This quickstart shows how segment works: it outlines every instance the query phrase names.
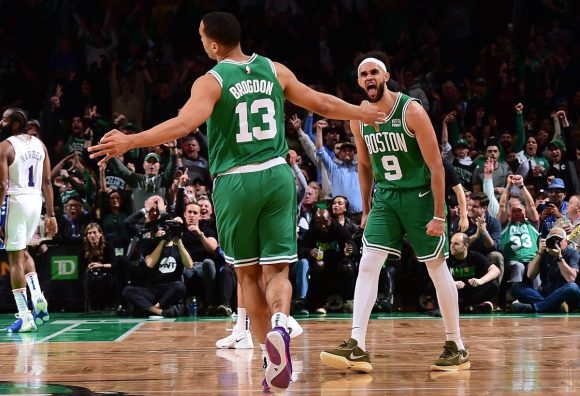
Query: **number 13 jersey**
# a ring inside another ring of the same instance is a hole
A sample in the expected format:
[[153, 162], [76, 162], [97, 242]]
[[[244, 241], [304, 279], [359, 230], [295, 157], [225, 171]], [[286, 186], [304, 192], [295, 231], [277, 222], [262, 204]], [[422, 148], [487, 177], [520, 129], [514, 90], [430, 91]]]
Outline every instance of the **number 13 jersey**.
[[35, 194], [41, 195], [41, 191], [43, 174], [43, 167], [45, 155], [43, 144], [38, 138], [25, 134], [12, 136], [7, 139], [12, 145], [14, 150], [14, 160], [9, 166], [9, 184], [7, 194], [12, 196], [16, 195]]
[[[407, 189], [430, 186], [431, 180], [430, 172], [424, 160], [415, 136], [407, 127], [405, 114], [408, 107], [415, 99], [404, 94], [398, 92], [393, 108], [384, 122], [380, 123], [378, 132], [370, 125], [360, 123], [362, 136], [366, 144], [370, 157], [375, 179], [376, 187], [388, 189]], [[435, 145], [431, 150], [440, 150]]]
[[285, 157], [288, 150], [285, 138], [284, 111], [284, 92], [278, 80], [274, 64], [270, 59], [254, 54], [246, 61], [240, 62], [224, 59], [208, 72], [217, 80], [221, 87], [221, 96], [207, 122], [210, 172], [214, 175], [222, 173], [234, 167], [267, 161], [277, 157]]

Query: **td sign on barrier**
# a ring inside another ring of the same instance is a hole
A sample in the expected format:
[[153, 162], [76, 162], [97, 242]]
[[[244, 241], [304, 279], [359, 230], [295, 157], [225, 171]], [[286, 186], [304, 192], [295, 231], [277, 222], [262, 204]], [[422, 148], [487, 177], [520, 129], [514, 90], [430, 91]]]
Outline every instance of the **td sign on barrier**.
[[52, 280], [79, 280], [78, 256], [51, 256], [51, 276]]

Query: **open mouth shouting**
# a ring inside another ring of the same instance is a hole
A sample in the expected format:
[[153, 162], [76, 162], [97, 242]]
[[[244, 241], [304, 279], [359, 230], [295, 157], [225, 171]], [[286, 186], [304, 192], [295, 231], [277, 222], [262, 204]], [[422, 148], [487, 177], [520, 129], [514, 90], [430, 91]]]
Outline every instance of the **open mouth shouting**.
[[366, 90], [369, 97], [375, 97], [378, 93], [378, 88], [375, 80], [371, 80], [367, 82], [366, 83]]
[[382, 97], [384, 93], [384, 84], [380, 84], [374, 79], [369, 79], [365, 84], [365, 90], [370, 101], [371, 102], [378, 102]]

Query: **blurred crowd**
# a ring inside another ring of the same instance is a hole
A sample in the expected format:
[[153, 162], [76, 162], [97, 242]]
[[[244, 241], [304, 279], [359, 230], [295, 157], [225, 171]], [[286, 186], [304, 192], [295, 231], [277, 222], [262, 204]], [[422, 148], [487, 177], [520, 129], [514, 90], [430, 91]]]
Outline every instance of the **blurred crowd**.
[[[190, 136], [166, 145], [131, 151], [99, 168], [85, 150], [113, 127], [131, 135], [176, 115], [188, 96], [192, 81], [214, 66], [203, 51], [197, 31], [202, 14], [217, 9], [235, 12], [245, 31], [242, 47], [288, 65], [304, 82], [356, 104], [365, 98], [356, 85], [355, 56], [375, 48], [389, 53], [391, 65], [389, 87], [419, 99], [432, 120], [447, 170], [450, 255], [448, 262], [459, 290], [461, 308], [466, 312], [490, 312], [497, 307], [523, 312], [543, 312], [576, 309], [580, 292], [577, 285], [578, 254], [576, 246], [580, 213], [577, 146], [580, 128], [580, 97], [577, 25], [580, 8], [577, 2], [547, 0], [521, 2], [450, 0], [430, 3], [408, 0], [351, 0], [329, 1], [282, 0], [194, 1], [166, 0], [128, 1], [30, 1], [0, 4], [0, 12], [11, 17], [0, 20], [0, 109], [19, 106], [29, 112], [28, 133], [41, 137], [50, 151], [60, 232], [52, 242], [82, 244], [87, 309], [112, 306], [130, 314], [145, 310], [147, 299], [164, 302], [152, 314], [175, 316], [185, 314], [184, 306], [195, 297], [199, 314], [230, 315], [236, 303], [236, 275], [223, 259], [215, 227], [205, 130], [191, 131]], [[348, 122], [325, 119], [290, 105], [286, 107], [286, 137], [290, 149], [287, 160], [295, 171], [300, 200], [298, 207], [299, 260], [290, 267], [294, 294], [293, 312], [299, 314], [351, 311], [362, 233], [359, 225], [362, 208], [357, 171], [356, 150]], [[381, 272], [377, 311], [418, 308], [436, 312], [437, 300], [425, 270], [408, 246], [401, 261], [386, 261]], [[36, 254], [44, 254], [47, 248], [39, 234]], [[455, 194], [457, 185], [466, 197], [465, 209]], [[169, 240], [172, 249], [158, 249], [160, 239]]]

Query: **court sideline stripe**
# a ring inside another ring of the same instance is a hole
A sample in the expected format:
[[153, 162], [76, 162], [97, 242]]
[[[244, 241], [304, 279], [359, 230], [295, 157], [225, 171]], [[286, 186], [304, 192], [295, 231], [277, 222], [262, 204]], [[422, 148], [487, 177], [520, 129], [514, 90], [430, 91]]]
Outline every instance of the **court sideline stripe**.
[[139, 328], [143, 326], [145, 322], [140, 322], [127, 331], [119, 337], [113, 341], [116, 342], [120, 342], [122, 341], [139, 329]]
[[44, 342], [60, 335], [82, 324], [83, 323], [76, 323], [52, 334], [46, 337], [45, 337], [38, 341], [35, 342], [38, 344]]

